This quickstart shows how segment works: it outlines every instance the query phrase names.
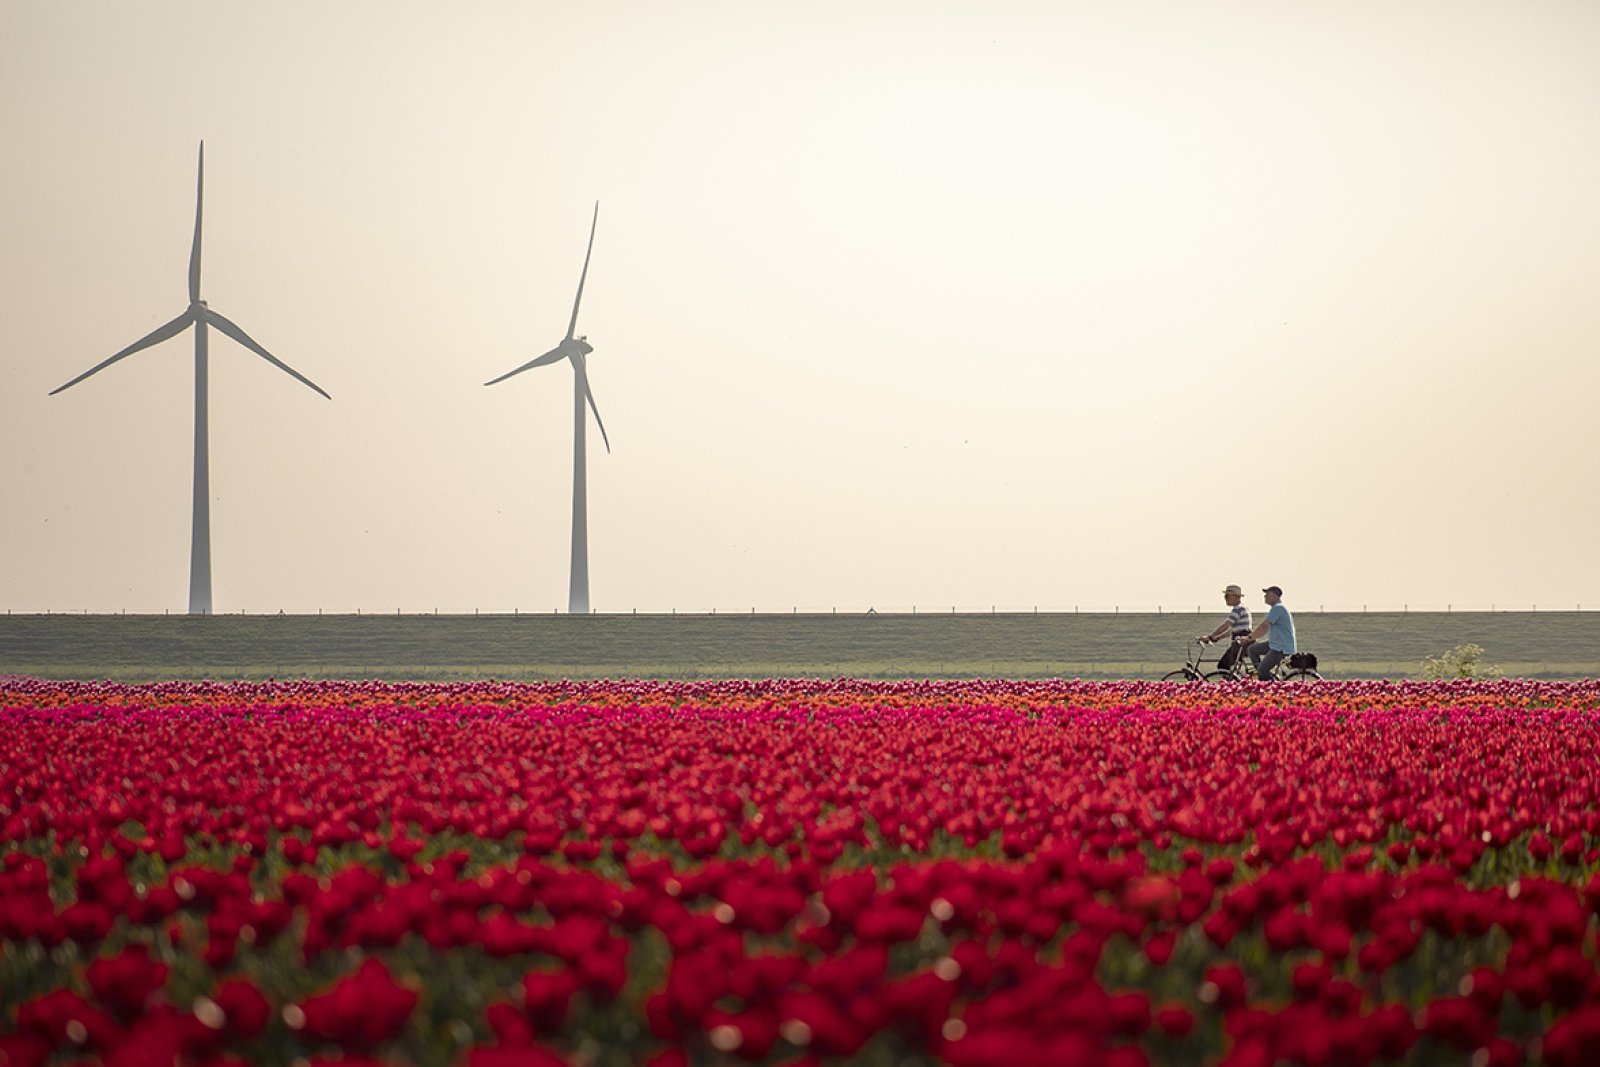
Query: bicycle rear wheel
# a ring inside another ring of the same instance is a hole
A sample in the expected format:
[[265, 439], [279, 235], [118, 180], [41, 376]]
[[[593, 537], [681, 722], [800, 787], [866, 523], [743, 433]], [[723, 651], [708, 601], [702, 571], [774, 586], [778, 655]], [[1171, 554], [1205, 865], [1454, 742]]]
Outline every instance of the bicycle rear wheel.
[[1307, 682], [1323, 680], [1321, 675], [1314, 670], [1306, 669], [1289, 670], [1281, 680], [1289, 682]]
[[1202, 680], [1202, 676], [1195, 670], [1187, 667], [1170, 672], [1159, 679], [1164, 682], [1196, 682]]

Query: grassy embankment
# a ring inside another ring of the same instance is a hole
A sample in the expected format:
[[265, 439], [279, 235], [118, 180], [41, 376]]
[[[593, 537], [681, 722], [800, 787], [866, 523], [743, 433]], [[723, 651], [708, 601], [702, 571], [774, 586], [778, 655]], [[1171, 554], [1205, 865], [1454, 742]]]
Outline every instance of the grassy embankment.
[[[676, 678], [790, 676], [1155, 678], [1181, 664], [1186, 638], [1213, 627], [1221, 613], [1198, 614], [804, 615], [386, 616], [0, 616], [0, 673], [139, 681], [179, 678], [246, 679], [307, 677], [435, 680], [637, 676]], [[1548, 678], [1600, 677], [1600, 612], [1297, 614], [1301, 646], [1317, 653], [1329, 678], [1415, 677], [1422, 659], [1468, 641], [1485, 647], [1485, 658], [1512, 675]]]

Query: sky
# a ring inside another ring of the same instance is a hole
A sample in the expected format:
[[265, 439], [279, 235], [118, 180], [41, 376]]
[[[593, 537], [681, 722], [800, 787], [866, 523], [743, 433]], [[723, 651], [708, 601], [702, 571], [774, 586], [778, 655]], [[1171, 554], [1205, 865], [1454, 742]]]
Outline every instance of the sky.
[[596, 201], [599, 220], [578, 325], [611, 453], [588, 424], [590, 597], [596, 611], [1223, 610], [1221, 586], [1280, 584], [1291, 608], [1600, 607], [1600, 491], [1600, 6], [1583, 0], [1506, 3], [1111, 2], [239, 3], [0, 1], [0, 606], [10, 611], [181, 612], [187, 604], [194, 385], [189, 334], [134, 355], [56, 397], [46, 394], [184, 310], [199, 142], [206, 148], [203, 297], [332, 398], [330, 402], [213, 331], [209, 382], [213, 582], [217, 612], [566, 611], [572, 486], [572, 370], [559, 363], [483, 388], [564, 337]]

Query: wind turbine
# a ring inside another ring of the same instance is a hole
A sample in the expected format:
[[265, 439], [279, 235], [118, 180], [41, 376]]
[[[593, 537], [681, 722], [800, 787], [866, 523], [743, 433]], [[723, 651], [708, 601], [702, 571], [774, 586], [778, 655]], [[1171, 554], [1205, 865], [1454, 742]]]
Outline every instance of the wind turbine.
[[209, 507], [207, 330], [212, 326], [321, 395], [331, 399], [325, 391], [269, 353], [231, 321], [209, 307], [200, 297], [201, 247], [203, 188], [203, 140], [200, 144], [196, 217], [188, 278], [189, 306], [177, 317], [50, 393], [56, 395], [128, 356], [173, 337], [192, 324], [195, 328], [195, 398], [193, 495], [189, 614], [210, 614], [212, 610]]
[[523, 365], [484, 384], [490, 386], [533, 368], [557, 362], [564, 358], [571, 362], [574, 372], [574, 461], [569, 614], [587, 614], [589, 610], [586, 504], [586, 428], [585, 401], [593, 412], [608, 454], [609, 442], [587, 379], [585, 358], [593, 349], [584, 336], [575, 336], [576, 323], [597, 223], [598, 205], [596, 201], [587, 251], [566, 336], [556, 347]]

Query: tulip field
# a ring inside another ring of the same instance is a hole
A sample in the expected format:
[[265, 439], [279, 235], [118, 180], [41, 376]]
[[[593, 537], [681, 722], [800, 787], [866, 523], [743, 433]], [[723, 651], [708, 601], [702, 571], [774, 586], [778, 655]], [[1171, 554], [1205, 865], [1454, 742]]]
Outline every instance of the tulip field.
[[1451, 1064], [1600, 1064], [1600, 683], [1531, 681], [1185, 686], [1146, 682], [797, 680], [698, 682], [109, 684], [0, 677], [0, 1065], [148, 1065], [937, 1064]]

